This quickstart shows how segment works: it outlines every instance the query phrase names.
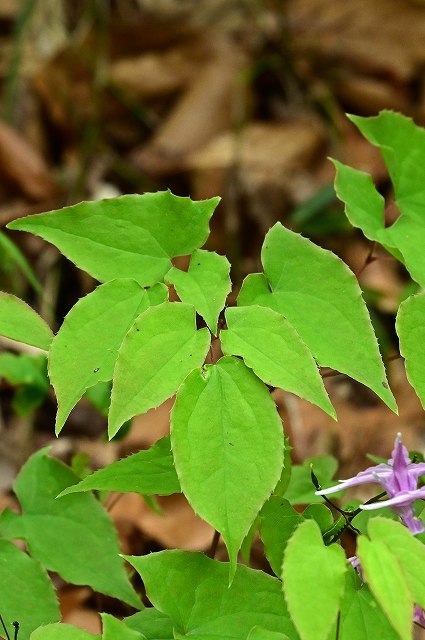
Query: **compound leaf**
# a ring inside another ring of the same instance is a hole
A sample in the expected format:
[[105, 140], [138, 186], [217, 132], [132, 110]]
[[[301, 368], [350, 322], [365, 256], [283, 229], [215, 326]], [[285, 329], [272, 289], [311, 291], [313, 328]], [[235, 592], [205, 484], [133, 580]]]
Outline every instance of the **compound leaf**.
[[66, 488], [61, 495], [92, 490], [102, 490], [122, 492], [134, 492], [146, 495], [156, 494], [161, 495], [170, 495], [181, 491], [174, 465], [169, 436], [165, 436], [147, 450], [143, 450], [128, 457], [110, 464], [106, 467], [91, 474], [78, 483]]
[[412, 385], [421, 401], [422, 405], [425, 407], [425, 359], [423, 355], [423, 346], [425, 343], [425, 293], [411, 296], [400, 305], [397, 315], [396, 322], [396, 329], [399, 339], [399, 346], [401, 355], [405, 358], [406, 373], [409, 381]]
[[375, 117], [366, 118], [355, 116], [348, 116], [369, 141], [380, 149], [393, 183], [396, 202], [402, 215], [390, 226], [386, 227], [384, 219], [384, 200], [377, 191], [370, 176], [336, 162], [337, 173], [335, 185], [338, 197], [344, 202], [346, 215], [355, 226], [360, 227], [368, 238], [379, 242], [404, 263], [412, 276], [421, 286], [425, 286], [425, 255], [423, 248], [425, 241], [425, 227], [423, 223], [425, 212], [425, 169], [423, 163], [425, 152], [425, 129], [416, 126], [412, 120], [400, 114], [385, 110]]
[[309, 240], [277, 223], [266, 235], [262, 251], [264, 274], [251, 274], [245, 279], [238, 298], [238, 306], [257, 304], [271, 308], [285, 316], [295, 329], [320, 365], [331, 367], [350, 376], [370, 388], [396, 413], [397, 408], [394, 398], [388, 386], [384, 367], [368, 312], [355, 276], [343, 262], [334, 254], [317, 246]]
[[167, 283], [173, 284], [178, 295], [181, 300], [194, 306], [198, 314], [203, 317], [211, 332], [216, 335], [218, 317], [225, 304], [226, 299], [231, 289], [230, 273], [230, 264], [226, 258], [214, 252], [198, 249], [192, 255], [188, 271], [183, 271], [174, 267], [168, 272], [165, 279]]
[[0, 611], [6, 627], [10, 630], [10, 637], [13, 633], [12, 621], [18, 621], [20, 625], [19, 637], [28, 638], [31, 632], [39, 626], [58, 621], [60, 617], [60, 611], [53, 586], [46, 572], [37, 561], [30, 557], [7, 540], [0, 540], [0, 582], [2, 586], [0, 590]]
[[168, 294], [166, 286], [159, 283], [150, 289], [144, 289], [133, 279], [117, 279], [97, 287], [94, 291], [78, 301], [67, 315], [58, 333], [52, 341], [49, 356], [49, 375], [57, 396], [58, 406], [56, 421], [56, 434], [60, 432], [71, 411], [87, 389], [101, 381], [105, 382], [112, 379], [115, 363], [118, 356], [118, 351], [127, 333], [137, 316], [150, 307], [165, 302]]
[[137, 608], [143, 608], [129, 581], [121, 558], [117, 535], [109, 516], [94, 496], [87, 494], [70, 495], [56, 500], [57, 495], [70, 485], [77, 481], [77, 476], [65, 465], [59, 461], [46, 455], [46, 450], [42, 449], [32, 456], [23, 467], [14, 484], [14, 490], [20, 502], [22, 510], [21, 516], [5, 510], [0, 518], [0, 533], [9, 539], [22, 538], [26, 540], [30, 553], [48, 570], [55, 571], [65, 579], [73, 584], [88, 585], [97, 591], [120, 599]]
[[48, 350], [51, 341], [53, 337], [52, 331], [41, 317], [28, 305], [19, 298], [11, 294], [0, 292], [0, 335], [21, 342], [37, 347], [44, 350]]
[[182, 198], [166, 192], [124, 195], [118, 198], [81, 203], [58, 210], [17, 219], [9, 223], [8, 227], [15, 230], [27, 231], [39, 236], [53, 244], [68, 258], [95, 278], [102, 282], [117, 278], [135, 278], [142, 286], [150, 286], [162, 280], [171, 267], [171, 257], [189, 254], [205, 243], [209, 232], [208, 223], [220, 198], [194, 202], [187, 197]]
[[266, 387], [239, 359], [224, 356], [216, 365], [208, 365], [202, 370], [194, 370], [179, 389], [171, 417], [171, 439], [176, 468], [183, 491], [196, 512], [221, 533], [228, 549], [232, 572], [235, 570], [237, 553], [256, 516], [278, 482], [283, 465], [284, 442], [281, 421], [275, 405]]
[[219, 333], [224, 354], [242, 356], [245, 362], [266, 384], [289, 391], [317, 405], [336, 419], [336, 415], [325, 389], [315, 361], [311, 353], [294, 328], [282, 315], [266, 307], [254, 305], [246, 307], [234, 307], [226, 310], [227, 330]]
[[297, 640], [297, 635], [287, 613], [280, 582], [262, 572], [238, 565], [230, 588], [228, 582], [229, 564], [212, 560], [199, 553], [172, 550], [138, 557], [126, 557], [141, 575], [149, 598], [153, 605], [172, 618], [176, 631], [191, 636], [206, 636], [231, 640], [246, 640], [248, 634], [254, 626], [259, 625], [268, 631], [285, 633], [291, 640]]
[[114, 436], [123, 423], [137, 414], [141, 414], [158, 405], [173, 395], [189, 373], [194, 369], [202, 365], [210, 345], [210, 335], [208, 329], [196, 330], [196, 316], [194, 307], [183, 303], [164, 303], [147, 310], [139, 316], [126, 336], [121, 346], [115, 368], [109, 416], [109, 437]]
[[386, 614], [389, 621], [401, 640], [411, 640], [412, 634], [412, 621], [414, 601], [402, 569], [396, 557], [383, 541], [379, 540], [370, 541], [367, 537], [362, 535], [357, 538], [357, 553], [360, 560], [363, 574], [368, 585], [376, 599]]
[[344, 552], [339, 545], [333, 544], [328, 546], [324, 545], [321, 532], [317, 523], [313, 520], [307, 520], [301, 523], [286, 546], [282, 570], [283, 586], [288, 609], [292, 619], [302, 640], [326, 640], [330, 631], [336, 620], [344, 587], [344, 577], [346, 570], [346, 561]]

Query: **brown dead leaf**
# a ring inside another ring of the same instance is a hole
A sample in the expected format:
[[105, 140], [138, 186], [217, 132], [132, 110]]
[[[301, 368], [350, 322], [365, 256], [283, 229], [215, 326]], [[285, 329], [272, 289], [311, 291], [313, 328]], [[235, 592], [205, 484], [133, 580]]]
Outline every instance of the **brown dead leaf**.
[[219, 133], [230, 128], [235, 121], [235, 106], [240, 103], [243, 87], [240, 75], [246, 61], [245, 55], [240, 48], [226, 43], [219, 47], [216, 53], [208, 63], [206, 63], [186, 92], [176, 103], [168, 117], [158, 129], [148, 146], [134, 152], [132, 157], [136, 165], [150, 175], [159, 175], [174, 171], [182, 171], [183, 161], [188, 154], [203, 146]]
[[15, 188], [19, 189], [32, 200], [47, 200], [53, 197], [56, 191], [56, 185], [51, 171], [36, 150], [16, 131], [4, 123], [0, 122], [0, 173]]
[[419, 4], [394, 0], [375, 0], [372, 4], [367, 0], [323, 0], [319, 3], [314, 0], [292, 0], [289, 5], [290, 18], [293, 31], [293, 49], [296, 55], [308, 57], [316, 67], [330, 63], [333, 67], [342, 65], [362, 74], [390, 78], [401, 83], [408, 83], [425, 61], [425, 50], [422, 45], [425, 32], [425, 7]]
[[110, 76], [112, 82], [131, 92], [136, 97], [140, 99], [151, 99], [173, 93], [185, 87], [193, 77], [205, 60], [205, 44], [197, 41], [177, 47], [161, 52], [149, 52], [137, 57], [120, 59], [111, 65]]
[[100, 615], [93, 610], [85, 607], [76, 607], [69, 612], [65, 617], [64, 615], [62, 622], [73, 625], [86, 631], [93, 634], [100, 634], [102, 630]]

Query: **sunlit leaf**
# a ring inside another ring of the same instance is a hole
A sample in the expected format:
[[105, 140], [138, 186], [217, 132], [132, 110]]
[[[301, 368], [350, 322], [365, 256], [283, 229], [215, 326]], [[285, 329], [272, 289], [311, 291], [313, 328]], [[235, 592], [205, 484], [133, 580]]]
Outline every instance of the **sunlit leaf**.
[[396, 329], [399, 339], [399, 346], [401, 355], [405, 358], [406, 373], [409, 381], [412, 385], [421, 401], [422, 404], [425, 408], [425, 359], [424, 355], [425, 335], [425, 293], [411, 296], [400, 305], [397, 315], [396, 322]]
[[11, 294], [0, 292], [0, 335], [34, 346], [47, 351], [53, 336], [52, 331], [40, 316], [28, 305], [20, 299]]
[[122, 492], [134, 492], [142, 494], [149, 494], [168, 495], [180, 492], [180, 485], [175, 471], [169, 436], [166, 436], [149, 448], [112, 463], [105, 467], [91, 474], [78, 483], [70, 486], [63, 491], [61, 495], [92, 490], [104, 490]]
[[227, 296], [232, 288], [229, 275], [230, 265], [227, 258], [216, 253], [203, 250], [196, 250], [192, 255], [188, 271], [184, 272], [174, 267], [166, 274], [166, 282], [174, 285], [176, 292], [181, 300], [194, 306], [198, 314], [202, 316], [213, 334], [217, 335], [217, 319], [224, 306]]
[[302, 640], [326, 640], [330, 631], [336, 620], [344, 588], [344, 576], [347, 568], [345, 555], [341, 547], [335, 544], [325, 546], [323, 542], [321, 532], [316, 522], [312, 520], [307, 520], [300, 524], [286, 547], [282, 571], [283, 587], [289, 612]]
[[125, 421], [138, 414], [142, 414], [160, 404], [175, 393], [188, 374], [203, 363], [210, 345], [210, 335], [208, 329], [196, 330], [195, 307], [182, 303], [165, 303], [149, 309], [138, 317], [123, 341], [115, 368], [109, 419], [109, 437], [114, 436]]
[[171, 257], [189, 254], [204, 244], [209, 232], [208, 223], [220, 198], [194, 202], [187, 197], [181, 198], [165, 192], [126, 195], [118, 198], [96, 201], [84, 202], [58, 210], [17, 219], [8, 224], [8, 228], [30, 232], [43, 238], [56, 246], [64, 255], [99, 281], [106, 281], [117, 278], [135, 278], [142, 286], [150, 286], [162, 280], [171, 267]]
[[266, 387], [239, 359], [224, 356], [216, 365], [208, 365], [202, 370], [195, 370], [185, 381], [179, 390], [171, 416], [171, 440], [175, 463], [182, 489], [195, 511], [221, 533], [228, 549], [233, 573], [238, 551], [256, 516], [278, 481], [283, 464], [283, 432], [280, 418], [275, 405]]
[[269, 307], [282, 314], [293, 326], [320, 365], [331, 367], [348, 375], [372, 389], [393, 411], [397, 410], [394, 398], [389, 388], [384, 368], [368, 312], [355, 276], [336, 255], [315, 245], [308, 240], [277, 223], [266, 235], [262, 251], [264, 274], [251, 274], [245, 279], [238, 298], [238, 306], [258, 304]]
[[57, 396], [58, 408], [56, 423], [56, 433], [60, 432], [70, 412], [86, 390], [101, 381], [111, 381], [119, 349], [125, 336], [136, 318], [149, 307], [162, 303], [167, 299], [167, 291], [165, 285], [158, 284], [150, 289], [144, 289], [135, 280], [125, 279], [118, 279], [99, 286], [91, 293], [79, 300], [66, 317], [58, 333], [52, 341], [49, 357], [49, 375]]
[[245, 362], [266, 384], [289, 391], [317, 405], [336, 419], [336, 415], [325, 389], [315, 361], [309, 350], [291, 324], [279, 313], [265, 307], [255, 305], [246, 307], [235, 307], [227, 309], [225, 314], [228, 330], [220, 332], [220, 336], [223, 352], [228, 355], [242, 356]]

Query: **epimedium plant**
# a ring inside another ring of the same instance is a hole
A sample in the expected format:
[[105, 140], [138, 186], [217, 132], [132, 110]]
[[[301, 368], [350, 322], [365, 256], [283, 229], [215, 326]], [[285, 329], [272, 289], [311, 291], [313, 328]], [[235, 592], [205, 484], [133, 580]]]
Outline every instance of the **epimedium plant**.
[[[355, 275], [338, 257], [278, 223], [265, 236], [261, 255], [263, 272], [246, 277], [234, 307], [225, 307], [231, 284], [227, 258], [201, 248], [208, 238], [210, 220], [219, 198], [196, 202], [163, 191], [82, 204], [15, 220], [8, 227], [43, 237], [102, 284], [72, 307], [56, 335], [26, 303], [9, 293], [0, 294], [0, 335], [38, 347], [48, 353], [48, 375], [57, 397], [56, 435], [60, 432], [73, 408], [84, 394], [111, 386], [107, 433], [113, 438], [127, 421], [175, 395], [170, 433], [151, 447], [82, 478], [42, 448], [22, 467], [13, 487], [22, 509], [20, 515], [6, 509], [0, 514], [0, 628], [8, 639], [19, 632], [19, 640], [89, 640], [94, 635], [60, 622], [58, 604], [48, 570], [68, 581], [120, 599], [138, 612], [122, 620], [102, 613], [104, 640], [169, 640], [189, 637], [195, 640], [370, 640], [379, 634], [388, 639], [411, 639], [413, 621], [423, 622], [425, 553], [420, 481], [423, 463], [409, 462], [399, 437], [393, 457], [367, 473], [328, 490], [336, 463], [327, 457], [316, 462], [310, 479], [310, 461], [291, 469], [289, 446], [269, 387], [282, 388], [314, 404], [336, 419], [335, 410], [324, 386], [320, 367], [331, 367], [370, 388], [392, 411], [397, 411], [368, 311]], [[397, 113], [384, 112], [373, 118], [350, 117], [365, 137], [380, 149], [391, 178], [400, 216], [392, 226], [385, 226], [384, 201], [369, 175], [336, 162], [336, 189], [350, 221], [372, 241], [370, 260], [378, 243], [403, 264], [421, 288], [425, 282], [425, 209], [424, 186], [425, 131]], [[140, 575], [152, 607], [145, 608], [129, 580], [113, 526], [94, 490], [163, 495], [183, 492], [195, 511], [221, 535], [229, 553], [228, 564], [199, 553], [171, 550], [125, 559]], [[400, 304], [396, 326], [409, 380], [425, 404], [425, 362], [421, 348], [425, 335], [425, 294], [418, 293]], [[385, 491], [366, 505], [350, 504], [331, 510], [322, 503], [328, 492], [375, 479]], [[257, 529], [275, 577], [238, 563], [239, 551], [246, 557]], [[357, 555], [347, 561], [339, 536], [348, 527], [357, 535]], [[191, 255], [187, 272], [176, 268], [171, 261], [181, 255]], [[24, 539], [28, 554], [13, 544], [15, 539]], [[168, 295], [172, 284], [180, 301], [170, 302]], [[309, 504], [301, 514], [292, 504]], [[19, 365], [9, 362], [9, 375]], [[43, 356], [34, 369], [42, 371]]]

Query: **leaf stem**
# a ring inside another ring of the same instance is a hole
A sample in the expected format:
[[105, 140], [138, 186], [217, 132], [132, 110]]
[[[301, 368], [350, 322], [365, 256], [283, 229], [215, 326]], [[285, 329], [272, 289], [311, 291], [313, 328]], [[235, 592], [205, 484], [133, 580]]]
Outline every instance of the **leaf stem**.
[[0, 621], [6, 635], [7, 640], [10, 640], [10, 637], [6, 627], [2, 616], [0, 612]]

